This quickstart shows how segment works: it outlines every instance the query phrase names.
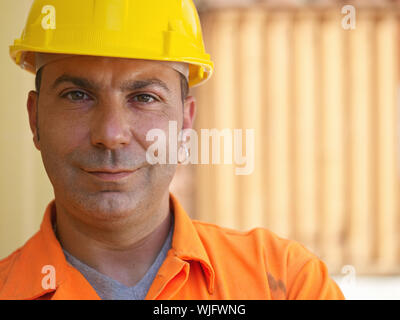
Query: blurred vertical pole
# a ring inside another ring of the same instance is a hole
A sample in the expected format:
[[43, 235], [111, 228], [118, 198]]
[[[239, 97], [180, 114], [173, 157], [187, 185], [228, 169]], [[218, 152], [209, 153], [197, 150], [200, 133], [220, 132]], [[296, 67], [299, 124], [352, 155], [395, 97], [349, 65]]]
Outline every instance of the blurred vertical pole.
[[371, 114], [374, 101], [373, 74], [374, 19], [371, 11], [358, 10], [357, 15], [356, 30], [348, 30], [349, 35], [350, 73], [350, 89], [349, 93], [350, 104], [348, 112], [350, 129], [349, 135], [350, 143], [350, 164], [349, 209], [350, 215], [348, 228], [350, 257], [354, 264], [363, 268], [367, 268], [371, 257], [371, 250], [374, 239], [372, 219], [373, 197], [372, 191], [373, 175], [372, 164], [373, 152], [371, 122], [372, 124]]
[[[215, 61], [214, 55], [216, 54], [218, 41], [214, 34], [218, 12], [202, 14], [201, 19], [204, 36], [204, 41], [207, 49], [214, 61], [216, 71], [212, 78], [203, 85], [193, 90], [197, 101], [197, 106], [195, 122], [195, 130], [200, 138], [201, 128], [215, 128], [214, 113], [215, 106], [213, 104], [214, 97], [215, 75], [219, 73], [217, 61]], [[218, 191], [216, 190], [213, 179], [213, 169], [211, 165], [201, 164], [201, 159], [200, 152], [198, 152], [198, 158], [199, 164], [195, 166], [195, 212], [194, 217], [197, 219], [210, 222], [215, 222], [215, 204]], [[199, 138], [198, 150], [201, 151], [201, 142]]]
[[[214, 57], [217, 71], [214, 75], [214, 88], [215, 92], [212, 105], [215, 118], [216, 129], [221, 130], [227, 127], [232, 133], [232, 139], [238, 108], [237, 94], [238, 71], [235, 67], [237, 64], [237, 47], [236, 42], [238, 29], [237, 22], [239, 11], [234, 9], [221, 11], [216, 18], [215, 27], [213, 34], [215, 47], [215, 53]], [[216, 166], [213, 177], [217, 194], [217, 199], [215, 207], [216, 216], [214, 221], [218, 224], [233, 228], [239, 228], [238, 209], [240, 202], [237, 192], [234, 166], [225, 164], [225, 159], [221, 156], [224, 162]], [[221, 154], [223, 149], [228, 141], [225, 139], [223, 145], [221, 142]], [[230, 160], [234, 163], [233, 156]], [[233, 139], [232, 141], [232, 150], [233, 152]]]
[[240, 89], [239, 93], [240, 111], [240, 123], [239, 127], [243, 129], [243, 145], [246, 140], [246, 129], [254, 129], [255, 143], [255, 148], [254, 171], [249, 175], [239, 177], [241, 182], [241, 193], [242, 228], [246, 229], [257, 226], [265, 225], [265, 212], [264, 203], [266, 198], [264, 172], [265, 156], [264, 134], [263, 130], [265, 117], [262, 95], [264, 86], [262, 75], [263, 70], [262, 66], [263, 54], [263, 36], [265, 28], [265, 13], [264, 9], [254, 8], [243, 11], [241, 17], [241, 21], [238, 35], [239, 39], [239, 63], [233, 67], [239, 70]]
[[264, 121], [267, 134], [266, 140], [267, 152], [268, 157], [264, 163], [268, 172], [267, 178], [268, 188], [268, 198], [266, 202], [267, 210], [267, 223], [268, 227], [282, 237], [288, 237], [290, 232], [291, 191], [290, 180], [291, 165], [290, 162], [290, 111], [291, 91], [290, 80], [291, 59], [292, 13], [284, 11], [278, 11], [269, 13], [267, 20], [267, 28], [264, 36], [267, 49], [266, 63], [263, 67], [266, 81], [266, 97], [265, 108], [266, 112]]
[[398, 88], [399, 84], [398, 67], [398, 30], [399, 24], [395, 15], [385, 11], [377, 22], [376, 30], [377, 36], [377, 60], [379, 68], [377, 70], [377, 111], [378, 131], [374, 133], [377, 137], [378, 141], [378, 148], [376, 154], [378, 158], [377, 205], [377, 253], [378, 263], [381, 270], [389, 270], [391, 266], [398, 264], [399, 232], [397, 216], [399, 212], [398, 200], [399, 190], [399, 176], [397, 175], [399, 162], [399, 155], [397, 151], [398, 118]]
[[318, 12], [302, 9], [296, 15], [293, 29], [294, 31], [294, 67], [294, 93], [292, 118], [293, 130], [293, 147], [294, 154], [293, 158], [294, 172], [294, 197], [293, 202], [295, 206], [294, 210], [295, 216], [293, 227], [294, 227], [296, 239], [315, 252], [316, 239], [318, 224], [318, 218], [316, 210], [317, 200], [317, 190], [316, 141], [316, 114], [317, 90], [316, 86], [318, 55], [316, 41], [318, 26]]
[[320, 209], [321, 221], [320, 228], [321, 242], [320, 249], [324, 258], [333, 270], [338, 270], [341, 265], [344, 242], [342, 238], [345, 219], [345, 183], [344, 142], [345, 138], [344, 125], [345, 102], [344, 95], [345, 78], [344, 61], [344, 31], [340, 23], [341, 17], [336, 10], [326, 12], [321, 27], [321, 119], [320, 129], [321, 135], [320, 159], [321, 163], [321, 192]]

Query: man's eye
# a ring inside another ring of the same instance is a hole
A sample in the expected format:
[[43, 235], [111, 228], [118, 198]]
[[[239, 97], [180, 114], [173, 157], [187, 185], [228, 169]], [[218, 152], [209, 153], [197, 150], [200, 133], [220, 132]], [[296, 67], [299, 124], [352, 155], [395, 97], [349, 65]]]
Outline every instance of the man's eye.
[[134, 97], [133, 96], [133, 100], [136, 102], [143, 103], [151, 103], [157, 100], [152, 96], [147, 94], [141, 94]]
[[81, 91], [73, 91], [66, 94], [65, 93], [65, 97], [66, 97], [72, 101], [79, 101], [86, 100], [90, 100], [90, 97], [85, 93]]

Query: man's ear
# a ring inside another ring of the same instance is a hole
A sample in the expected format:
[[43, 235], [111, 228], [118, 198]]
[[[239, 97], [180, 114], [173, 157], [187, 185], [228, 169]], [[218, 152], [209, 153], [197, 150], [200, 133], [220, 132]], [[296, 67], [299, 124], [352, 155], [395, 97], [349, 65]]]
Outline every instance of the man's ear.
[[182, 129], [192, 129], [194, 124], [194, 121], [196, 113], [196, 101], [194, 97], [192, 96], [187, 96], [184, 102], [184, 107], [183, 124]]
[[38, 122], [38, 110], [39, 94], [35, 91], [30, 91], [28, 95], [27, 105], [27, 109], [29, 117], [29, 122], [31, 130], [33, 134], [33, 141], [36, 148], [40, 151], [40, 145], [39, 141], [40, 139], [39, 135]]

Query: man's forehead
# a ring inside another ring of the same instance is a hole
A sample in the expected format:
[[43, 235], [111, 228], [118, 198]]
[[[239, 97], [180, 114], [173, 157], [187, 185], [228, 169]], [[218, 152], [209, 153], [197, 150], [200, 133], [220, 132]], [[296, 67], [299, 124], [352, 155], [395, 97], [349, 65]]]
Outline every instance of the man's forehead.
[[[35, 57], [36, 67], [36, 72], [42, 67], [48, 64], [58, 61], [73, 58], [78, 56], [76, 55], [61, 54], [41, 53], [36, 53], [36, 59]], [[188, 64], [179, 62], [169, 61], [142, 60], [144, 61], [148, 61], [154, 64], [160, 64], [171, 68], [182, 74], [189, 81], [189, 68]], [[130, 60], [140, 61], [141, 60], [129, 59]], [[106, 58], [104, 57], [97, 57], [100, 58]], [[91, 58], [96, 58], [95, 56]], [[80, 56], [83, 57], [85, 56]], [[112, 59], [114, 58], [109, 58]]]

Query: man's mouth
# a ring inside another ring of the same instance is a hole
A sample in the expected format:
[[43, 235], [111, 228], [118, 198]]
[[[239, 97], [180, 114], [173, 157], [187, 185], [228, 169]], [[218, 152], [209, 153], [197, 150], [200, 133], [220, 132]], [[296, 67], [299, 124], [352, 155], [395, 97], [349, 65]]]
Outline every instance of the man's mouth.
[[128, 178], [131, 175], [138, 169], [134, 170], [115, 170], [101, 169], [97, 169], [95, 170], [83, 170], [85, 171], [91, 175], [101, 180], [106, 181], [117, 181]]

